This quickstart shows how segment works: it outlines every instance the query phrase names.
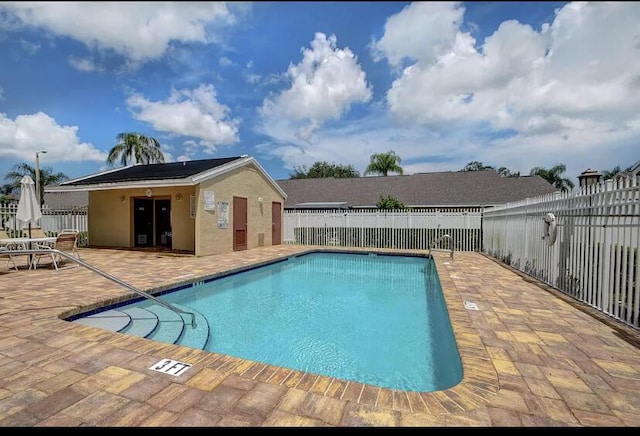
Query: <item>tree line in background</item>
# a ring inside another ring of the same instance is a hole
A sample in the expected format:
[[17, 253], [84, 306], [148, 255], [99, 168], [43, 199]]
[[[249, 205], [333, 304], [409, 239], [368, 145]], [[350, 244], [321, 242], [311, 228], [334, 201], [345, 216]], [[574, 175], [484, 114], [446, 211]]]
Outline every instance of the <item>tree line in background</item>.
[[[112, 167], [118, 160], [122, 166], [134, 163], [141, 164], [164, 163], [164, 158], [159, 141], [152, 137], [135, 132], [124, 132], [117, 135], [117, 144], [109, 151], [106, 162]], [[317, 161], [309, 168], [303, 165], [295, 167], [289, 179], [322, 178], [349, 178], [360, 177], [360, 173], [351, 165], [337, 164], [324, 161]], [[387, 176], [391, 173], [402, 175], [401, 158], [393, 149], [385, 153], [375, 153], [370, 156], [370, 161], [362, 176], [373, 175]], [[14, 169], [5, 175], [5, 180], [10, 182], [0, 186], [0, 203], [7, 203], [20, 189], [20, 182], [24, 175], [28, 175], [34, 180], [38, 179], [35, 175], [36, 169], [27, 163], [14, 165]], [[574, 188], [574, 183], [563, 175], [566, 170], [565, 164], [556, 164], [550, 168], [536, 167], [531, 169], [529, 175], [538, 175], [546, 180], [559, 190], [566, 191]], [[40, 205], [44, 200], [44, 186], [58, 184], [69, 179], [67, 175], [61, 172], [56, 173], [49, 167], [40, 168]], [[519, 177], [521, 172], [514, 172], [505, 167], [497, 167], [486, 165], [478, 161], [471, 161], [459, 171], [475, 171], [494, 170], [503, 177]], [[385, 209], [397, 209], [405, 207], [400, 201], [390, 196], [385, 197], [381, 195], [377, 207]], [[603, 179], [608, 179], [623, 171], [619, 165], [610, 170], [603, 171]], [[625, 170], [631, 170], [631, 166]]]
[[[289, 179], [318, 178], [330, 177], [337, 178], [347, 178], [360, 177], [359, 172], [351, 165], [344, 165], [320, 161], [315, 163], [308, 169], [304, 166], [295, 167]], [[402, 174], [404, 170], [400, 166], [401, 158], [392, 150], [386, 153], [376, 153], [371, 156], [371, 161], [363, 175], [375, 174], [385, 176], [392, 172]], [[572, 189], [576, 186], [569, 178], [563, 177], [566, 170], [566, 164], [556, 164], [550, 168], [534, 167], [529, 172], [529, 176], [539, 176], [546, 180], [560, 191], [567, 191]], [[478, 171], [493, 170], [503, 177], [521, 177], [520, 171], [512, 171], [506, 167], [498, 167], [486, 165], [479, 161], [470, 161], [460, 171]], [[611, 179], [617, 174], [623, 172], [619, 165], [612, 169], [603, 171], [602, 176], [603, 180]], [[625, 171], [631, 170], [632, 166], [628, 166]]]
[[[567, 170], [565, 164], [557, 164], [548, 169], [543, 167], [533, 167], [530, 171], [529, 175], [534, 176], [539, 176], [546, 180], [557, 189], [562, 191], [566, 191], [574, 188], [574, 184], [570, 179], [563, 177], [563, 173]], [[496, 168], [492, 166], [487, 166], [478, 161], [471, 161], [460, 171], [471, 171], [494, 170], [502, 177], [519, 177], [521, 172], [513, 172], [505, 167]]]
[[[346, 165], [331, 163], [324, 161], [320, 161], [314, 163], [308, 170], [305, 165], [294, 167], [294, 172], [290, 175], [290, 179], [321, 178], [349, 178], [360, 177], [360, 173], [355, 169], [353, 165]], [[385, 153], [376, 153], [370, 156], [370, 162], [362, 175], [379, 175], [386, 176], [391, 173], [403, 174], [403, 169], [400, 165], [402, 159], [392, 150]]]
[[[290, 179], [321, 178], [329, 177], [338, 178], [347, 178], [360, 177], [359, 172], [351, 165], [344, 165], [320, 161], [315, 163], [308, 169], [304, 166], [295, 167], [294, 172], [290, 174]], [[386, 176], [390, 173], [404, 174], [401, 165], [401, 158], [392, 149], [388, 153], [378, 153], [371, 155], [370, 162], [363, 175], [373, 174]], [[572, 189], [576, 186], [569, 178], [563, 177], [566, 170], [566, 164], [556, 164], [550, 168], [534, 167], [529, 172], [529, 176], [540, 176], [559, 190], [564, 192]], [[503, 177], [520, 177], [520, 171], [512, 171], [505, 166], [498, 167], [486, 165], [479, 161], [470, 161], [460, 171], [478, 171], [493, 170]], [[376, 205], [380, 209], [404, 209], [404, 203], [389, 195], [385, 197], [381, 195]], [[602, 175], [604, 180], [612, 178], [623, 171], [619, 165], [610, 170], [603, 171]], [[625, 171], [629, 171], [633, 166], [629, 166]]]

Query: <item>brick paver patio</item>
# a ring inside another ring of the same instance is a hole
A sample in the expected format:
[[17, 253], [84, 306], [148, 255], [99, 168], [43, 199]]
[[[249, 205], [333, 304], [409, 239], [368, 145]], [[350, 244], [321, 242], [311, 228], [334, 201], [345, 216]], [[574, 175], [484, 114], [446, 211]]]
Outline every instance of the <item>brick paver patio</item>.
[[[199, 426], [253, 427], [312, 426], [347, 427], [374, 426], [496, 427], [511, 426], [640, 426], [640, 332], [612, 321], [479, 253], [456, 253], [453, 261], [444, 253], [435, 253], [436, 264], [464, 368], [463, 381], [449, 390], [427, 393], [396, 391], [281, 368], [232, 357], [100, 330], [64, 321], [62, 317], [125, 299], [132, 292], [84, 268], [28, 270], [24, 259], [18, 272], [0, 263], [0, 425], [7, 427], [57, 426], [62, 427], [91, 426]], [[310, 250], [306, 247], [282, 245], [201, 258], [181, 254], [89, 248], [79, 249], [83, 260], [142, 290], [160, 288]], [[178, 377], [153, 371], [149, 367], [165, 357], [194, 365]], [[464, 302], [475, 302], [479, 310], [466, 310]]]

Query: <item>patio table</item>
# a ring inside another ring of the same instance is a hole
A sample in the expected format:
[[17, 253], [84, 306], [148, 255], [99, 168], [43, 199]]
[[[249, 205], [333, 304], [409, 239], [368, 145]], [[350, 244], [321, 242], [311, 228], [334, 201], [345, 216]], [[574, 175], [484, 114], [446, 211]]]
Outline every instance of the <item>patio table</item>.
[[[57, 237], [37, 237], [33, 238], [23, 237], [16, 238], [4, 238], [0, 239], [0, 246], [7, 247], [9, 252], [11, 249], [20, 250], [26, 250], [32, 247], [33, 243], [45, 244], [51, 246], [56, 242]], [[28, 259], [29, 265], [29, 269], [33, 268], [32, 267], [32, 255], [30, 254]]]
[[21, 237], [16, 238], [6, 238], [0, 239], [0, 246], [7, 246], [14, 245], [23, 249], [28, 249], [29, 246], [31, 246], [31, 243], [52, 244], [56, 241], [56, 237], [39, 237], [35, 238]]

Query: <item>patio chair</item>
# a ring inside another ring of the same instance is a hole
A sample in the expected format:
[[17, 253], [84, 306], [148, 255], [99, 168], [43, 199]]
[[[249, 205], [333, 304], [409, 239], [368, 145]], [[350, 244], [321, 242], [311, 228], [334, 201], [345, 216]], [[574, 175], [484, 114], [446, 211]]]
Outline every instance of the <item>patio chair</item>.
[[[17, 264], [15, 262], [14, 256], [10, 252], [14, 244], [3, 244], [0, 248], [0, 258], [7, 258], [7, 264], [9, 267], [9, 263], [12, 263], [15, 270], [18, 270]], [[5, 230], [0, 229], [0, 239], [9, 239], [9, 237]]]
[[[40, 262], [41, 256], [50, 256], [53, 264], [56, 270], [59, 270], [59, 264], [63, 262], [65, 258], [58, 253], [52, 251], [53, 249], [68, 253], [80, 260], [80, 256], [77, 247], [78, 232], [74, 230], [63, 230], [57, 235], [56, 240], [52, 246], [45, 244], [36, 244], [34, 248], [41, 250], [43, 252], [34, 254], [31, 263], [30, 268], [36, 269]], [[47, 253], [48, 249], [50, 252]]]
[[[31, 229], [31, 238], [42, 238], [47, 237], [47, 235], [44, 230], [40, 227], [35, 227]], [[29, 230], [25, 231], [28, 232], [28, 231]]]
[[[35, 227], [31, 229], [31, 238], [47, 238], [49, 237], [44, 230], [40, 227]], [[49, 241], [45, 242], [40, 241], [39, 243], [41, 244], [50, 245], [53, 249], [53, 242]], [[33, 246], [33, 248], [38, 248], [34, 246]]]
[[7, 248], [3, 246], [1, 247], [0, 248], [0, 258], [6, 258], [7, 260], [7, 265], [9, 268], [9, 263], [13, 263], [13, 267], [17, 272], [18, 268], [17, 265], [14, 259], [14, 257], [11, 253], [11, 250], [7, 249]]

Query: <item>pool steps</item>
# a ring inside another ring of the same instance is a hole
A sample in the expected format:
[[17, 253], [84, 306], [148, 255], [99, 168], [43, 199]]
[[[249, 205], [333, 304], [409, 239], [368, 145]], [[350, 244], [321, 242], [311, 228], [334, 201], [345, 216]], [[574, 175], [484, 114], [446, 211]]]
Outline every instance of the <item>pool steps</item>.
[[195, 327], [191, 325], [191, 318], [187, 315], [182, 315], [160, 305], [150, 304], [144, 308], [136, 307], [122, 307], [108, 310], [74, 320], [73, 322], [85, 325], [153, 340], [161, 342], [187, 346], [191, 348], [204, 349], [209, 336], [209, 326], [203, 315], [188, 308], [177, 305], [180, 309], [196, 313]]
[[158, 316], [147, 310], [134, 307], [127, 309], [122, 309], [121, 311], [130, 316], [130, 323], [123, 329], [118, 331], [131, 335], [141, 337], [146, 337], [152, 333], [156, 328], [159, 322]]

